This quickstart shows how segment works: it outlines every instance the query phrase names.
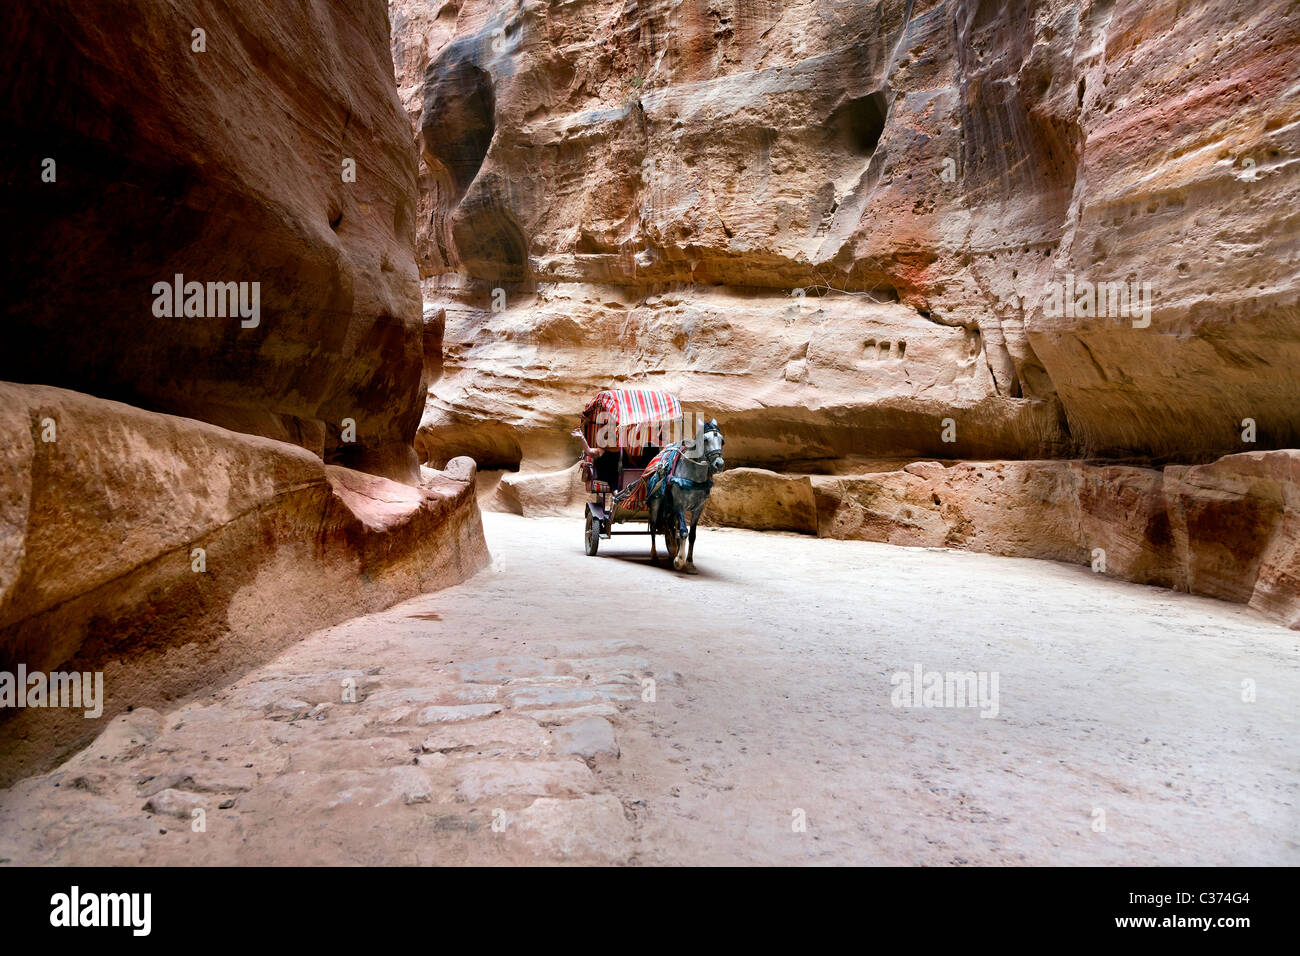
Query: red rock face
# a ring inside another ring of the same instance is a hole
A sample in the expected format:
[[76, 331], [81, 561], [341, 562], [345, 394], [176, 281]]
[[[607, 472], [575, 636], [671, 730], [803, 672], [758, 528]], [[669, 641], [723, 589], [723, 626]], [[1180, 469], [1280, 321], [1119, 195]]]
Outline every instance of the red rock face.
[[416, 447], [433, 464], [471, 453], [486, 467], [520, 468], [499, 482], [491, 504], [528, 514], [575, 502], [570, 431], [589, 392], [616, 382], [649, 380], [723, 422], [731, 464], [751, 467], [719, 481], [713, 517], [729, 524], [1089, 562], [1097, 548], [1109, 555], [1108, 573], [1250, 603], [1295, 625], [1297, 608], [1289, 545], [1293, 452], [1263, 457], [1270, 478], [1241, 476], [1264, 450], [1300, 446], [1300, 286], [1297, 282], [1300, 16], [1293, 3], [1026, 0], [971, 2], [591, 3], [503, 8], [483, 0], [429, 6], [394, 0], [393, 43], [397, 80], [421, 154], [416, 256], [443, 351]]
[[[386, 11], [380, 0], [347, 3], [85, 4], [57, 0], [10, 10], [1, 44], [8, 67], [3, 87], [5, 188], [0, 194], [0, 213], [8, 225], [6, 290], [10, 344], [0, 357], [0, 379], [57, 385], [302, 444], [328, 459], [411, 481], [417, 475], [410, 445], [423, 404], [419, 290], [412, 256], [415, 160], [393, 86]], [[184, 281], [259, 284], [260, 319], [157, 315], [154, 284]], [[55, 162], [53, 183], [41, 180], [47, 157]], [[355, 441], [346, 440], [344, 419], [355, 422]]]
[[[487, 563], [470, 461], [440, 474], [426, 470], [415, 487], [321, 461], [300, 447], [54, 388], [0, 383], [0, 565], [0, 671], [104, 671], [112, 692], [105, 701], [105, 716], [190, 692], [272, 654], [312, 630], [463, 580]], [[0, 785], [54, 762], [103, 728], [67, 710], [5, 711], [0, 712]]]
[[[422, 153], [417, 254], [429, 301], [446, 310], [447, 371], [422, 428], [434, 459], [453, 454], [475, 421], [507, 422], [529, 458], [530, 432], [550, 429], [581, 391], [538, 400], [523, 369], [544, 363], [554, 387], [644, 371], [734, 419], [760, 410], [770, 436], [803, 431], [799, 442], [740, 436], [736, 454], [749, 463], [775, 465], [792, 459], [920, 452], [955, 457], [1138, 456], [1201, 462], [1222, 454], [1300, 444], [1300, 378], [1285, 372], [1300, 360], [1295, 210], [1300, 26], [1292, 3], [1218, 0], [1188, 8], [1172, 2], [839, 2], [531, 5], [512, 12], [479, 0], [433, 7], [393, 3], [397, 77]], [[1138, 316], [1052, 308], [1051, 288], [1105, 284], [1105, 310], [1120, 313], [1120, 290], [1138, 289]], [[783, 344], [755, 370], [748, 336], [713, 342], [720, 321]], [[687, 329], [657, 338], [666, 310], [638, 308], [670, 288]], [[909, 350], [900, 364], [868, 364], [883, 339]], [[959, 426], [956, 447], [937, 448], [938, 420], [951, 414]], [[503, 339], [514, 343], [514, 369], [499, 361]], [[1255, 443], [1242, 442], [1243, 419], [1255, 421]], [[492, 289], [504, 290], [504, 310], [491, 310]]]
[[[378, 0], [87, 4], [56, 1], [7, 10], [0, 50], [7, 65], [0, 97], [5, 117], [0, 215], [6, 223], [7, 346], [1, 350], [0, 431], [0, 669], [107, 671], [105, 716], [186, 693], [265, 657], [313, 629], [464, 579], [487, 561], [469, 461], [440, 474], [418, 467], [412, 441], [424, 404], [424, 362], [436, 367], [441, 341], [425, 334], [414, 258], [415, 156], [393, 82], [385, 6]], [[63, 713], [0, 713], [0, 785], [55, 761], [96, 732], [99, 724]]]

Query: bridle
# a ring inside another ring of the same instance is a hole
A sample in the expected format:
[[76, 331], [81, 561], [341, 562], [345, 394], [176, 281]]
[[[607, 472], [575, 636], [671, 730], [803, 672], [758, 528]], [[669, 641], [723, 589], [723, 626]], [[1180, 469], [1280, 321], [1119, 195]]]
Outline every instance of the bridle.
[[713, 466], [716, 461], [722, 454], [722, 450], [725, 443], [725, 439], [716, 423], [710, 421], [703, 426], [701, 433], [702, 437], [711, 434], [717, 434], [719, 439], [717, 447], [705, 452], [704, 457], [710, 467], [710, 471], [713, 471]]

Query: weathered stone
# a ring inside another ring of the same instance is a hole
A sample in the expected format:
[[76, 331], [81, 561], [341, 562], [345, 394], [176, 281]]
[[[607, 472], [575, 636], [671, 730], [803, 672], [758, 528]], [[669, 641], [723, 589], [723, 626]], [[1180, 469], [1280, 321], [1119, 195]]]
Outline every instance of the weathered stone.
[[[1300, 381], [1279, 371], [1300, 364], [1294, 231], [1286, 225], [1300, 188], [1289, 168], [1297, 93], [1290, 70], [1295, 44], [1282, 1], [1210, 0], [1174, 18], [1174, 1], [1118, 0], [1104, 12], [1076, 0], [1041, 0], [968, 10], [949, 1], [915, 7], [885, 0], [819, 6], [761, 5], [720, 27], [715, 16], [686, 16], [670, 1], [526, 7], [506, 19], [489, 0], [459, 3], [454, 21], [398, 0], [392, 40], [398, 81], [421, 153], [416, 257], [446, 353], [416, 445], [435, 464], [463, 451], [491, 468], [523, 468], [499, 489], [507, 508], [557, 501], [579, 449], [567, 433], [593, 386], [643, 373], [725, 424], [728, 460], [798, 473], [793, 463], [869, 458], [1211, 457], [1242, 450], [1241, 420], [1252, 417], [1269, 448], [1300, 445]], [[1150, 313], [1140, 316], [1052, 315], [1049, 282], [1150, 282]], [[807, 528], [807, 489], [796, 488], [801, 513], [786, 523]], [[955, 441], [943, 441], [945, 418], [954, 420]]]
[[147, 707], [141, 707], [115, 717], [86, 749], [75, 755], [69, 762], [68, 766], [91, 767], [101, 760], [117, 760], [130, 757], [158, 738], [163, 731], [163, 718], [157, 711]]
[[434, 730], [423, 742], [423, 751], [444, 753], [466, 750], [481, 754], [537, 757], [544, 752], [548, 743], [548, 733], [530, 716], [525, 718], [508, 716], [493, 717], [486, 720], [452, 725]]
[[620, 753], [615, 737], [613, 726], [602, 717], [585, 717], [560, 727], [553, 732], [554, 749], [557, 754], [578, 756], [588, 760], [600, 757], [618, 757]]
[[641, 693], [640, 688], [634, 688], [624, 684], [602, 684], [594, 688], [600, 697], [609, 701], [632, 701], [640, 699]]
[[191, 765], [159, 775], [139, 788], [139, 796], [148, 797], [167, 789], [181, 790], [194, 793], [223, 793], [248, 791], [257, 784], [259, 778], [256, 770], [252, 768], [232, 767], [217, 764], [213, 765]]
[[790, 531], [813, 534], [817, 533], [817, 512], [812, 485], [808, 476], [781, 475], [761, 469], [740, 468], [725, 471], [717, 476], [702, 523], [706, 525], [738, 526], [760, 530]]
[[194, 809], [206, 809], [209, 805], [209, 800], [203, 796], [175, 789], [165, 789], [151, 796], [142, 808], [149, 812], [189, 820], [194, 818]]
[[624, 860], [632, 851], [632, 828], [618, 799], [607, 793], [570, 799], [538, 798], [528, 807], [515, 813], [508, 830], [542, 857], [609, 862]]
[[330, 772], [286, 775], [255, 794], [271, 800], [289, 800], [304, 807], [318, 806], [324, 809], [348, 808], [357, 810], [429, 803], [434, 799], [435, 791], [430, 772], [409, 763], [376, 771], [337, 770]]
[[1300, 508], [1300, 451], [1277, 450], [1228, 456], [1206, 465], [1156, 469], [1059, 461], [961, 463], [945, 468], [908, 469], [853, 477], [815, 477], [822, 535], [918, 546], [952, 547], [1010, 556], [1044, 558], [1088, 565], [1100, 573], [1245, 603], [1294, 627], [1300, 625], [1300, 569], [1297, 545]]
[[458, 703], [465, 704], [484, 703], [493, 701], [497, 699], [501, 688], [495, 685], [479, 684], [467, 684], [465, 685], [446, 688], [439, 699], [439, 703], [448, 704]]
[[580, 510], [587, 496], [577, 463], [565, 469], [551, 472], [508, 472], [503, 475], [488, 505], [492, 510], [504, 511], [530, 517], [535, 516], [573, 514], [575, 509]]
[[454, 723], [482, 718], [502, 712], [502, 706], [498, 704], [483, 703], [445, 706], [432, 706], [421, 709], [416, 716], [416, 722], [422, 725], [442, 723]]
[[607, 718], [617, 716], [619, 712], [617, 708], [611, 704], [605, 703], [600, 703], [555, 709], [527, 710], [528, 716], [539, 724], [547, 726], [568, 723], [576, 718], [587, 717], [596, 717]]
[[1234, 455], [1204, 466], [1166, 468], [1164, 495], [1178, 574], [1178, 587], [1192, 592], [1244, 603], [1300, 630], [1300, 451], [1272, 451]]
[[304, 716], [311, 710], [313, 705], [305, 701], [289, 698], [279, 698], [269, 706], [268, 710], [278, 716], [288, 716], [291, 720]]
[[512, 678], [542, 676], [556, 673], [558, 665], [554, 662], [540, 658], [516, 656], [507, 656], [481, 659], [460, 665], [458, 669], [460, 680], [467, 683], [501, 683]]
[[334, 740], [308, 741], [295, 738], [289, 741], [292, 747], [287, 769], [292, 772], [327, 772], [341, 767], [376, 768], [399, 765], [409, 763], [412, 755], [408, 744], [400, 740], [384, 737], [344, 738]]
[[[0, 658], [46, 672], [76, 658], [78, 671], [107, 670], [104, 717], [191, 691], [216, 680], [252, 656], [263, 656], [315, 629], [466, 578], [488, 561], [471, 482], [451, 483], [436, 492], [326, 464], [300, 447], [53, 388], [0, 383], [0, 476], [0, 553]], [[49, 764], [103, 726], [67, 708], [0, 714], [0, 738], [15, 743], [0, 769], [0, 783]], [[305, 716], [319, 700], [303, 695], [311, 688], [337, 701], [341, 684], [316, 675], [248, 688], [249, 698], [281, 717]], [[57, 441], [41, 441], [40, 421], [56, 421]]]
[[428, 778], [422, 768], [399, 768], [397, 773], [403, 804], [408, 805], [428, 803], [432, 801], [433, 791]]
[[[2, 218], [26, 238], [10, 250], [7, 295], [18, 306], [7, 323], [13, 346], [0, 354], [0, 379], [48, 383], [302, 445], [326, 460], [414, 483], [417, 470], [411, 443], [422, 410], [424, 352], [419, 289], [412, 252], [416, 168], [406, 122], [394, 93], [386, 5], [378, 0], [329, 0], [307, 9], [283, 0], [219, 12], [191, 0], [168, 4], [133, 2], [111, 8], [54, 0], [11, 18], [0, 43], [6, 61], [29, 55], [32, 68], [2, 91], [10, 148], [6, 168], [31, 168], [35, 174], [16, 176], [0, 198]], [[185, 282], [222, 283], [257, 283], [260, 314], [248, 320], [206, 298], [203, 317], [159, 313], [155, 283], [172, 284], [178, 274]], [[42, 157], [58, 159], [56, 182], [41, 181]], [[193, 51], [191, 33], [198, 26], [206, 30], [206, 50]], [[120, 57], [123, 43], [131, 45], [129, 68]]]
[[630, 656], [622, 656], [591, 658], [583, 658], [571, 661], [571, 665], [575, 672], [593, 680], [604, 683], [621, 676], [635, 680], [641, 674], [651, 669], [651, 662], [646, 657]]
[[601, 696], [598, 691], [592, 688], [577, 686], [550, 687], [541, 685], [518, 688], [507, 688], [505, 696], [513, 708], [523, 709], [535, 707], [553, 707], [557, 705], [582, 704], [598, 700]]
[[577, 795], [593, 792], [596, 788], [596, 779], [584, 763], [578, 760], [528, 761], [485, 759], [466, 762], [454, 770], [457, 781], [456, 793], [459, 799], [474, 803], [490, 797], [511, 796], [554, 796]]

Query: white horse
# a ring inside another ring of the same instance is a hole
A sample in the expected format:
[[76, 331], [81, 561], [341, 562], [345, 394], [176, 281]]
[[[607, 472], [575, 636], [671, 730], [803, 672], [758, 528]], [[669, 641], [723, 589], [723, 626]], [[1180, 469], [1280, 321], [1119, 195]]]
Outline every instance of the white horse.
[[[675, 569], [694, 573], [693, 554], [697, 525], [712, 488], [713, 475], [725, 468], [722, 453], [724, 441], [718, 422], [714, 419], [700, 424], [695, 438], [667, 446], [666, 450], [676, 447], [680, 449], [671, 473], [665, 480], [661, 490], [649, 502], [652, 562], [658, 562], [654, 533], [658, 530], [664, 535], [667, 549]], [[687, 543], [685, 550], [681, 546], [683, 542]]]

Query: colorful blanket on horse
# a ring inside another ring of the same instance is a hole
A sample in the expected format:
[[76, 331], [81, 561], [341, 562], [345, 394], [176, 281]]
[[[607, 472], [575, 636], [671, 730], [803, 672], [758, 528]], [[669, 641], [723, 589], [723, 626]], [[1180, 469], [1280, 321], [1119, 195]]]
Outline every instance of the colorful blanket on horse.
[[669, 480], [685, 488], [711, 488], [713, 479], [698, 483], [688, 478], [673, 474], [682, 452], [682, 443], [674, 443], [665, 447], [648, 463], [642, 476], [613, 498], [616, 506], [636, 511], [646, 510], [649, 502], [663, 496]]
[[674, 443], [663, 448], [647, 465], [642, 476], [614, 497], [614, 505], [638, 512], [647, 509], [649, 501], [662, 495], [664, 488], [681, 453], [680, 444]]

